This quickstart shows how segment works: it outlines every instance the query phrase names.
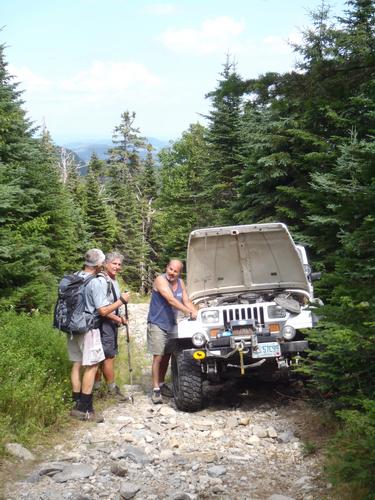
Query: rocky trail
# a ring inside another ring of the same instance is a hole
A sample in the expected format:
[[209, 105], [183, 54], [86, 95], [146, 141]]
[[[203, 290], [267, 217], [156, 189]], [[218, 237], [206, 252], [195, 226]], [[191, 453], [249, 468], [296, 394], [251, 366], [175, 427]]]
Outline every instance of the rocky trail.
[[[152, 405], [149, 394], [149, 387], [134, 386], [134, 403], [118, 403], [107, 408], [104, 412], [105, 421], [101, 424], [78, 422], [71, 435], [44, 452], [43, 458], [29, 461], [28, 472], [19, 482], [9, 480], [5, 486], [5, 499], [52, 500], [141, 499], [150, 500], [227, 499], [310, 500], [332, 498], [330, 487], [321, 476], [322, 458], [318, 451], [313, 454], [309, 443], [320, 440], [320, 430], [311, 409], [303, 399], [301, 388], [276, 385], [249, 385], [232, 384], [213, 391], [207, 388], [207, 407], [198, 413], [184, 413], [177, 410], [172, 399], [164, 398], [164, 405]], [[134, 341], [141, 346], [144, 340], [146, 305], [141, 304], [130, 307], [131, 331]]]

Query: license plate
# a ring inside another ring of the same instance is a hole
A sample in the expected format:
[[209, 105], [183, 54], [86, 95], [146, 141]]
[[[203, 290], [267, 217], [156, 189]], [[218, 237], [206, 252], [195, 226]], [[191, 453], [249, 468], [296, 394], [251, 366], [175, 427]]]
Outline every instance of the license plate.
[[255, 352], [253, 349], [252, 356], [254, 358], [278, 357], [282, 355], [281, 354], [280, 344], [276, 342], [268, 342], [264, 343], [260, 343], [258, 344], [258, 348]]

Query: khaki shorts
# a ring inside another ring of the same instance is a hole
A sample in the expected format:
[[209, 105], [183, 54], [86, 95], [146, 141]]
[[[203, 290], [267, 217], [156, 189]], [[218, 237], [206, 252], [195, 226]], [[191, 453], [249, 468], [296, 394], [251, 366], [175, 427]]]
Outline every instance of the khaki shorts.
[[70, 361], [82, 363], [82, 366], [91, 366], [99, 363], [105, 359], [105, 356], [103, 351], [99, 329], [93, 329], [84, 334], [72, 336], [68, 334], [67, 339], [68, 354]]
[[147, 323], [147, 340], [148, 350], [151, 354], [155, 355], [159, 355], [170, 354], [174, 349], [174, 342], [172, 338], [171, 339], [171, 334], [160, 328], [156, 325], [151, 323]]

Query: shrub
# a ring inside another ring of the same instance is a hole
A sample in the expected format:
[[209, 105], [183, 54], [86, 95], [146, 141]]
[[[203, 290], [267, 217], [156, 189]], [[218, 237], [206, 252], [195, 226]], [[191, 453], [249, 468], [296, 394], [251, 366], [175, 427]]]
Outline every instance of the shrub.
[[359, 498], [375, 499], [375, 400], [362, 400], [362, 410], [343, 410], [336, 412], [343, 424], [341, 429], [336, 435], [332, 443], [329, 451], [330, 459], [328, 470], [331, 479], [336, 485], [344, 483], [350, 484], [352, 488], [356, 490], [356, 497]]
[[16, 439], [22, 442], [27, 442], [32, 435], [56, 423], [65, 412], [70, 393], [70, 364], [67, 357], [65, 337], [51, 327], [51, 316], [41, 315], [18, 315], [12, 311], [0, 315], [0, 427], [2, 438], [1, 445], [10, 439]]

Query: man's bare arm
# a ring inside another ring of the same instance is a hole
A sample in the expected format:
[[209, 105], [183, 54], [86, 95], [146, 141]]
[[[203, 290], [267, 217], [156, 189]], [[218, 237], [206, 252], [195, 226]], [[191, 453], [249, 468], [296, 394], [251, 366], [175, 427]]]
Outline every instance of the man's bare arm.
[[185, 285], [182, 279], [181, 280], [181, 285], [183, 293], [182, 297], [183, 299], [183, 304], [188, 308], [193, 319], [195, 319], [197, 316], [197, 310], [195, 306], [192, 302], [188, 297], [188, 296]]
[[172, 292], [168, 284], [162, 276], [158, 276], [155, 280], [154, 286], [159, 293], [164, 297], [171, 306], [183, 312], [184, 313], [189, 315], [191, 312], [190, 308], [183, 303], [182, 303], [174, 297]]

